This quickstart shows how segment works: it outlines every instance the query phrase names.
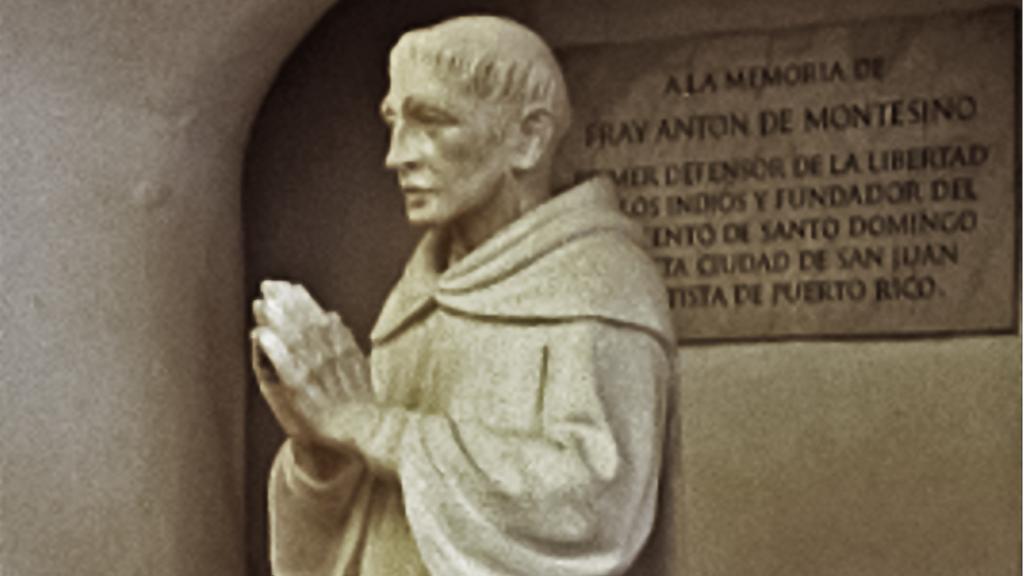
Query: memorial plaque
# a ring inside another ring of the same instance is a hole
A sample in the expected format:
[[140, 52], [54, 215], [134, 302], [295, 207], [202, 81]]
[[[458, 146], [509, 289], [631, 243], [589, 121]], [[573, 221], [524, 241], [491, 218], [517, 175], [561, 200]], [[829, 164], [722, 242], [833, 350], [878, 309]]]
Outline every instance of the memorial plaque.
[[682, 342], [817, 337], [855, 337], [1016, 331], [1020, 180], [1016, 9], [999, 9], [914, 19], [894, 19], [801, 29], [570, 48], [561, 52], [576, 114], [557, 166], [562, 180], [569, 182], [604, 173], [616, 182], [623, 211], [643, 224], [646, 244], [665, 278], [678, 335]]

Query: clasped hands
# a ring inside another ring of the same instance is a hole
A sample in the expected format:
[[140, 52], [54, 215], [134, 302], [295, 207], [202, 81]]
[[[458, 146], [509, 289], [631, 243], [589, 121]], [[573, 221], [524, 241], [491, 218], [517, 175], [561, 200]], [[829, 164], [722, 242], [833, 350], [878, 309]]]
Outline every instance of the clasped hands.
[[301, 285], [269, 280], [261, 284], [262, 298], [255, 299], [253, 306], [256, 326], [251, 333], [253, 366], [263, 395], [284, 431], [310, 453], [357, 451], [356, 440], [360, 417], [373, 409], [369, 365], [350, 332], [336, 313], [324, 311]]

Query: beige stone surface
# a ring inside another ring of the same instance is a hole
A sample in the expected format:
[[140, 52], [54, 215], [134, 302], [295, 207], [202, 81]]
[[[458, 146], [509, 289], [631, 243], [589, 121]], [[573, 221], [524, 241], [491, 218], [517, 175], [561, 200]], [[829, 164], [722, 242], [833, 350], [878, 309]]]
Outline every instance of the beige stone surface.
[[681, 375], [682, 500], [676, 513], [682, 518], [675, 558], [677, 569], [666, 574], [728, 575], [815, 574], [1010, 575], [1019, 573], [1020, 485], [1020, 342], [1016, 337], [980, 337], [907, 342], [825, 343], [725, 346], [682, 350], [679, 361]]
[[0, 506], [0, 574], [21, 576], [64, 574], [242, 575], [244, 562], [243, 433], [245, 391], [240, 204], [240, 174], [249, 125], [279, 64], [328, 2], [36, 2], [13, 0], [0, 5], [0, 242], [0, 363], [3, 367], [0, 433], [3, 437]]

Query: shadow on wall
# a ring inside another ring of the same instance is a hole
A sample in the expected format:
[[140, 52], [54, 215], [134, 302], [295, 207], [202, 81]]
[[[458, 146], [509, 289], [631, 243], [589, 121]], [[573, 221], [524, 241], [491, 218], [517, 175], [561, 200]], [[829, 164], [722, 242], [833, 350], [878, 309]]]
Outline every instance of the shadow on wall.
[[[390, 287], [395, 283], [419, 233], [407, 225], [395, 180], [383, 167], [388, 135], [379, 117], [379, 104], [387, 89], [387, 55], [403, 31], [460, 14], [487, 12], [528, 20], [525, 9], [512, 2], [459, 1], [425, 2], [402, 0], [391, 2], [343, 2], [327, 13], [284, 64], [254, 123], [245, 163], [243, 191], [247, 302], [258, 296], [260, 281], [271, 277], [303, 283], [325, 308], [338, 311], [364, 348], [368, 351], [368, 335]], [[247, 397], [246, 445], [247, 529], [250, 574], [270, 575], [267, 556], [266, 487], [268, 470], [283, 436], [250, 378]]]

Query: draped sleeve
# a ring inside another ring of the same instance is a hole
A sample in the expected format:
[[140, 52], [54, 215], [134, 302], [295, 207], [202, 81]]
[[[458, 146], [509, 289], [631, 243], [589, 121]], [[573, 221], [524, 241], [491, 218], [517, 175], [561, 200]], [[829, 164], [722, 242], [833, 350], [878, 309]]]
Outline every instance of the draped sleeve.
[[299, 449], [290, 438], [281, 446], [271, 471], [269, 490], [269, 499], [271, 542], [271, 561], [276, 575], [337, 576], [348, 573], [358, 561], [359, 549], [366, 526], [373, 479], [357, 456], [349, 458], [341, 469], [326, 482], [307, 474], [296, 462], [295, 450]]
[[[529, 575], [564, 576], [599, 576], [623, 573], [636, 556], [651, 530], [654, 518], [664, 422], [665, 392], [672, 365], [664, 348], [649, 334], [596, 321], [569, 323], [553, 328], [540, 362], [537, 406], [539, 427], [523, 434], [489, 427], [485, 414], [457, 419], [441, 414], [417, 414], [404, 429], [396, 463], [404, 496], [406, 514], [423, 561], [433, 574], [449, 576]], [[478, 382], [484, 390], [495, 382]]]

